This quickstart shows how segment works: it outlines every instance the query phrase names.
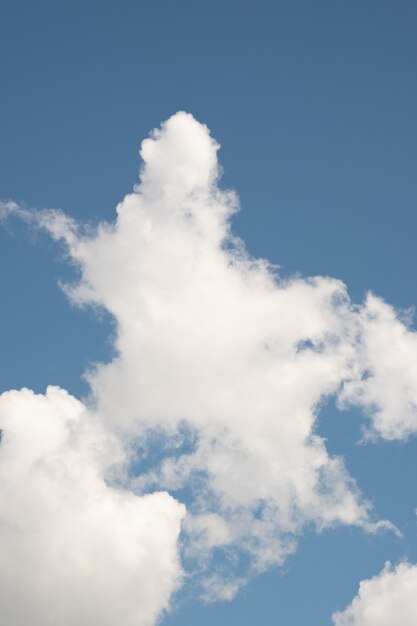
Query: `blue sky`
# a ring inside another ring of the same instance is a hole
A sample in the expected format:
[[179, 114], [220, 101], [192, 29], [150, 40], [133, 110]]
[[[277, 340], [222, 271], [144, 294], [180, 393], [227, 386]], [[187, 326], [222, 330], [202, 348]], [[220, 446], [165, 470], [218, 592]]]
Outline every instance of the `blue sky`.
[[[369, 289], [398, 309], [409, 309], [417, 304], [416, 189], [417, 82], [415, 78], [417, 7], [412, 0], [293, 1], [161, 2], [89, 0], [85, 2], [2, 0], [0, 8], [0, 199], [17, 203], [26, 210], [59, 209], [79, 222], [114, 222], [116, 206], [138, 181], [140, 142], [177, 111], [187, 111], [208, 127], [221, 146], [218, 156], [223, 172], [220, 189], [236, 189], [242, 210], [231, 218], [233, 231], [244, 240], [250, 254], [280, 266], [280, 276], [332, 276], [345, 282], [353, 302], [361, 304]], [[242, 587], [233, 600], [205, 604], [190, 585], [183, 585], [162, 622], [173, 626], [239, 623], [243, 625], [331, 626], [333, 611], [345, 609], [357, 593], [359, 582], [379, 574], [386, 561], [417, 563], [416, 492], [417, 451], [415, 434], [358, 445], [366, 419], [357, 405], [340, 412], [332, 397], [320, 413], [313, 429], [325, 441], [329, 455], [340, 455], [365, 497], [373, 502], [377, 518], [389, 520], [403, 533], [401, 538], [391, 531], [373, 534], [355, 525], [338, 525], [317, 534], [310, 519], [298, 537], [298, 548], [282, 565], [270, 567]], [[77, 253], [53, 242], [48, 234], [13, 216], [0, 231], [1, 345], [0, 392], [25, 386], [43, 394], [48, 384], [59, 385], [78, 398], [87, 396], [89, 387], [83, 375], [91, 363], [114, 359], [117, 328], [107, 309], [73, 306], [58, 284], [86, 277]], [[354, 626], [385, 626], [385, 622], [356, 620]], [[107, 302], [100, 291], [94, 302]], [[415, 349], [411, 332], [410, 353]]]

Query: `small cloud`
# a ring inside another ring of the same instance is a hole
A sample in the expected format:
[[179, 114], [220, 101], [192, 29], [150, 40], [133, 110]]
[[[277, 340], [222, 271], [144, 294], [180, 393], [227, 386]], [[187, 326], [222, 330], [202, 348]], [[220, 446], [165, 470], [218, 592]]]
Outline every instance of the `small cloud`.
[[396, 624], [403, 626], [415, 626], [417, 622], [417, 566], [407, 563], [401, 563], [395, 567], [387, 562], [384, 568], [376, 577], [360, 582], [358, 594], [344, 611], [335, 613], [333, 617], [334, 626], [392, 626]]

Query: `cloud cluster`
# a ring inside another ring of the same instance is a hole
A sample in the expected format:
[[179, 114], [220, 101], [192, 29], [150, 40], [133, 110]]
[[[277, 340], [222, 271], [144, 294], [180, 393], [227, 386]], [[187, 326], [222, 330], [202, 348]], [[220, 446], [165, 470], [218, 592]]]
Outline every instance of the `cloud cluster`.
[[[363, 500], [340, 458], [331, 458], [315, 429], [320, 406], [333, 396], [342, 404], [358, 404], [368, 411], [374, 432], [387, 437], [403, 436], [416, 428], [416, 411], [408, 399], [415, 391], [412, 355], [416, 352], [415, 336], [397, 317], [394, 310], [373, 295], [360, 307], [351, 304], [344, 283], [327, 277], [281, 280], [265, 260], [253, 260], [230, 230], [230, 218], [239, 206], [235, 194], [219, 189], [218, 146], [205, 127], [187, 113], [177, 113], [142, 144], [143, 165], [140, 185], [118, 205], [116, 222], [100, 224], [94, 232], [86, 232], [59, 212], [46, 212], [37, 217], [56, 239], [63, 239], [81, 272], [81, 282], [66, 289], [75, 303], [102, 305], [117, 321], [116, 359], [89, 372], [89, 379], [97, 411], [108, 426], [144, 442], [153, 433], [159, 433], [160, 451], [158, 463], [135, 481], [136, 489], [163, 487], [175, 492], [193, 485], [187, 526], [194, 548], [203, 552], [234, 544], [248, 553], [255, 571], [280, 562], [295, 547], [295, 539], [305, 525], [312, 523], [321, 528], [344, 522], [375, 530], [368, 504]], [[401, 356], [390, 343], [387, 331], [405, 346]], [[387, 345], [400, 361], [403, 375], [391, 376], [397, 369]]]
[[152, 626], [163, 609], [168, 608], [170, 596], [180, 583], [181, 571], [176, 545], [185, 508], [164, 492], [141, 497], [123, 489], [113, 487], [104, 479], [123, 458], [119, 445], [95, 421], [82, 404], [62, 389], [50, 386], [45, 395], [35, 395], [31, 390], [10, 391], [0, 395], [0, 428], [2, 432], [0, 457], [0, 622], [9, 626], [58, 626], [113, 626], [120, 623], [130, 626]]
[[[20, 552], [38, 532], [46, 566], [33, 602], [41, 602], [56, 590], [59, 596], [67, 583], [75, 588], [62, 601], [63, 623], [93, 623], [93, 602], [84, 597], [85, 581], [96, 570], [97, 554], [104, 560], [89, 589], [90, 597], [104, 595], [110, 601], [98, 606], [100, 624], [115, 623], [110, 605], [119, 606], [111, 580], [118, 581], [127, 623], [138, 610], [138, 625], [151, 623], [166, 605], [181, 576], [175, 546], [184, 509], [166, 494], [150, 492], [165, 489], [187, 501], [188, 514], [184, 523], [184, 557], [197, 560], [207, 598], [231, 597], [248, 575], [281, 563], [296, 547], [298, 536], [308, 524], [320, 529], [340, 524], [353, 524], [372, 532], [390, 525], [377, 519], [339, 457], [331, 456], [316, 429], [320, 408], [329, 400], [360, 407], [366, 416], [367, 436], [401, 440], [417, 432], [417, 336], [393, 308], [371, 293], [362, 305], [352, 305], [343, 282], [327, 277], [282, 279], [265, 260], [251, 258], [241, 241], [231, 233], [230, 218], [239, 209], [236, 194], [219, 188], [218, 146], [205, 126], [180, 111], [142, 143], [143, 166], [139, 185], [117, 207], [117, 220], [87, 229], [56, 210], [33, 214], [11, 203], [2, 207], [4, 217], [12, 213], [47, 229], [54, 239], [64, 241], [69, 255], [80, 271], [80, 281], [65, 288], [73, 303], [104, 307], [116, 321], [115, 357], [110, 363], [95, 365], [88, 374], [91, 391], [88, 413], [96, 426], [140, 455], [131, 469], [129, 486], [137, 495], [107, 485], [97, 467], [97, 449], [91, 445], [90, 420], [67, 416], [82, 412], [79, 403], [54, 390], [41, 399], [26, 392], [5, 397], [3, 403], [22, 406], [15, 421], [26, 419], [31, 436], [40, 441], [35, 474], [24, 469], [32, 456], [25, 442], [25, 429], [17, 430], [14, 462], [4, 442], [0, 450], [11, 484], [26, 470], [27, 509], [22, 509], [18, 496], [4, 531], [10, 551], [20, 555], [3, 588], [16, 591], [30, 573], [19, 574], [29, 553]], [[54, 408], [57, 416], [43, 424], [41, 405]], [[81, 532], [75, 547], [64, 538], [74, 527]], [[13, 535], [15, 526], [27, 518], [34, 524]], [[49, 447], [42, 447], [38, 427], [44, 430]], [[30, 516], [30, 507], [39, 512], [39, 518]], [[154, 578], [163, 581], [155, 592]], [[135, 594], [129, 594], [139, 580]]]
[[382, 572], [373, 578], [361, 582], [358, 594], [345, 611], [334, 614], [333, 619], [335, 626], [392, 626], [396, 624], [403, 626], [415, 626], [417, 622], [417, 566], [406, 563], [401, 563], [395, 569], [388, 562]]

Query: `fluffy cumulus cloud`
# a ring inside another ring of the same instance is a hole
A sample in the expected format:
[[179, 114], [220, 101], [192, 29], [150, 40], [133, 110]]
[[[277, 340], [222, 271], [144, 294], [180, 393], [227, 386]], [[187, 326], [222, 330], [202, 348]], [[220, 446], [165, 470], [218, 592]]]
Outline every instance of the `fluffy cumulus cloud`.
[[372, 428], [365, 434], [370, 438], [379, 437], [389, 440], [403, 440], [417, 432], [417, 333], [409, 330], [404, 322], [400, 320], [394, 308], [373, 295], [369, 295], [363, 308], [359, 312], [359, 318], [362, 331], [360, 343], [356, 346], [361, 365], [362, 375], [346, 383], [340, 397], [341, 405], [345, 402], [362, 407], [371, 420]]
[[394, 568], [388, 563], [380, 574], [370, 579], [361, 582], [358, 594], [346, 610], [333, 616], [334, 626], [392, 626], [396, 624], [403, 626], [415, 626], [417, 622], [417, 566], [403, 563]]
[[[136, 570], [127, 546], [138, 541], [139, 576], [149, 559], [151, 574], [160, 568], [166, 591], [156, 598], [150, 590], [152, 575], [137, 592], [135, 605], [144, 604], [141, 620], [151, 619], [166, 602], [179, 577], [175, 546], [181, 509], [169, 496], [151, 491], [165, 489], [187, 501], [188, 514], [184, 523], [183, 555], [191, 562], [197, 560], [207, 598], [231, 597], [248, 574], [279, 564], [296, 548], [297, 538], [308, 524], [320, 529], [350, 523], [373, 532], [387, 523], [379, 522], [347, 472], [341, 458], [330, 456], [316, 428], [320, 406], [334, 398], [340, 406], [355, 405], [364, 409], [368, 437], [405, 438], [417, 431], [417, 338], [394, 309], [372, 294], [362, 305], [352, 305], [343, 282], [325, 277], [282, 279], [266, 261], [252, 259], [229, 226], [232, 215], [239, 209], [236, 195], [219, 187], [218, 147], [206, 127], [182, 111], [173, 116], [141, 144], [143, 164], [139, 185], [118, 205], [116, 220], [86, 229], [58, 211], [31, 213], [11, 203], [3, 206], [3, 215], [14, 213], [47, 229], [55, 239], [64, 241], [70, 258], [80, 270], [80, 281], [65, 288], [71, 300], [80, 305], [96, 304], [109, 312], [116, 321], [115, 359], [90, 369], [88, 377], [91, 388], [89, 412], [125, 446], [133, 443], [139, 457], [131, 469], [129, 486], [138, 496], [112, 489], [96, 476], [85, 494], [83, 482], [54, 470], [48, 474], [52, 503], [29, 482], [26, 488], [42, 511], [50, 505], [58, 522], [55, 532], [64, 537], [72, 485], [88, 524], [81, 537], [88, 555], [54, 560], [53, 545], [46, 548], [52, 571], [38, 599], [48, 594], [54, 581], [63, 587], [67, 563], [73, 573], [79, 564], [84, 576], [95, 556], [101, 533], [109, 532], [110, 569], [128, 578], [127, 588], [131, 590]], [[93, 531], [106, 517], [94, 519], [91, 499], [113, 510], [118, 523]], [[126, 502], [147, 521], [137, 527], [124, 517]], [[103, 573], [92, 590], [99, 594], [109, 581]], [[39, 520], [36, 532], [48, 534]], [[71, 523], [82, 529], [78, 517]], [[156, 534], [161, 540], [159, 556]]]
[[170, 596], [180, 583], [181, 571], [177, 551], [177, 542], [184, 508], [166, 493], [157, 493], [141, 497], [123, 489], [113, 487], [103, 478], [122, 458], [120, 448], [89, 414], [80, 402], [61, 389], [49, 386], [46, 395], [37, 395], [26, 389], [0, 394], [0, 426], [2, 433], [0, 455], [0, 622], [9, 626], [88, 626], [113, 626], [120, 623], [130, 626], [152, 626], [162, 610], [168, 607]]

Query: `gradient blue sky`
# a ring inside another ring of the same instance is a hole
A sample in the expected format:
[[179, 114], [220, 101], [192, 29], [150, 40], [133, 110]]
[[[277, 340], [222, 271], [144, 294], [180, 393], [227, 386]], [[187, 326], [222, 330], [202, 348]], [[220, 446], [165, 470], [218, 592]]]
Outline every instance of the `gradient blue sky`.
[[[82, 220], [111, 219], [116, 204], [137, 181], [139, 141], [176, 110], [187, 110], [207, 125], [222, 146], [219, 157], [225, 172], [221, 185], [237, 189], [243, 209], [234, 219], [234, 228], [253, 253], [280, 265], [284, 274], [330, 275], [344, 280], [354, 301], [360, 301], [369, 288], [399, 308], [417, 305], [416, 197], [417, 133], [417, 3], [413, 0], [348, 0], [224, 1], [54, 0], [0, 0], [0, 198], [13, 199], [29, 207], [59, 208]], [[260, 576], [232, 602], [208, 605], [180, 595], [177, 608], [165, 620], [166, 625], [330, 626], [332, 611], [344, 608], [356, 592], [359, 581], [377, 573], [386, 560], [417, 559], [416, 507], [417, 441], [358, 446], [359, 418], [354, 411], [339, 414], [329, 406], [321, 418], [320, 432], [328, 438], [329, 451], [344, 455], [349, 469], [380, 515], [396, 523], [405, 536], [401, 540], [392, 535], [370, 537], [357, 530], [341, 529], [304, 537], [299, 550], [282, 568]], [[110, 320], [70, 307], [56, 282], [71, 275], [57, 248], [46, 239], [14, 224], [0, 231], [0, 346], [0, 391], [25, 385], [42, 392], [48, 383], [60, 384], [79, 396], [87, 390], [81, 376], [88, 363], [111, 356]]]

